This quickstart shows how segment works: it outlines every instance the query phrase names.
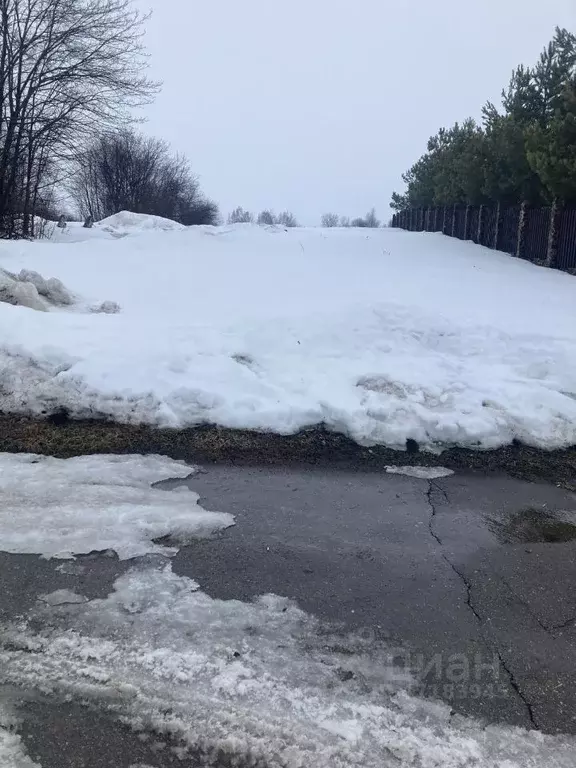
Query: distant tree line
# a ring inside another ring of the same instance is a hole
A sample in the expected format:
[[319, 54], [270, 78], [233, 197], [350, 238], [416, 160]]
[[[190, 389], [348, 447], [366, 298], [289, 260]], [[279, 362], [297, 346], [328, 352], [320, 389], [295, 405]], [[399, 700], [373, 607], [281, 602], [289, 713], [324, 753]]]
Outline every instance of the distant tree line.
[[[237, 207], [228, 216], [228, 224], [249, 223], [256, 223], [261, 226], [277, 226], [290, 228], [299, 226], [294, 214], [289, 211], [285, 211], [277, 215], [271, 209], [264, 209], [255, 217], [253, 213], [241, 207]], [[380, 222], [376, 215], [376, 211], [373, 207], [365, 216], [353, 219], [333, 213], [323, 214], [321, 218], [321, 226], [330, 228], [337, 227], [353, 227], [376, 228], [380, 227]]]
[[252, 213], [237, 206], [229, 215], [227, 220], [228, 224], [247, 223], [256, 223], [261, 226], [279, 226], [289, 228], [298, 227], [298, 223], [293, 213], [289, 211], [285, 211], [277, 215], [271, 210], [267, 209], [260, 212], [256, 218]]
[[322, 215], [321, 222], [322, 227], [331, 228], [340, 227], [378, 228], [381, 222], [377, 219], [375, 208], [372, 208], [365, 216], [352, 219], [346, 216], [339, 217], [336, 213], [327, 213]]
[[402, 177], [406, 185], [406, 192], [392, 195], [391, 207], [397, 210], [413, 207], [459, 204], [478, 205], [500, 203], [510, 205], [525, 202], [534, 205], [576, 203], [576, 37], [565, 29], [557, 28], [553, 38], [533, 67], [518, 66], [513, 73], [507, 88], [502, 91], [501, 109], [489, 102], [482, 109], [481, 124], [470, 118], [449, 128], [441, 128], [437, 134], [429, 139], [426, 152]]

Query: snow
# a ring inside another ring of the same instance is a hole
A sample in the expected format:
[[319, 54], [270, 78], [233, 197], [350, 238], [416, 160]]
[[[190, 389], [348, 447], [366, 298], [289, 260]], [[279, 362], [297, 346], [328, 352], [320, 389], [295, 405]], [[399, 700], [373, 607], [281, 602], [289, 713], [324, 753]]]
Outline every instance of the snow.
[[40, 768], [39, 764], [31, 760], [27, 755], [22, 745], [22, 741], [20, 737], [10, 729], [6, 729], [0, 726], [0, 768]]
[[407, 476], [422, 479], [426, 479], [430, 480], [442, 478], [450, 476], [454, 474], [453, 470], [447, 468], [441, 467], [411, 466], [388, 466], [385, 468], [387, 473]]
[[195, 749], [206, 765], [218, 763], [273, 768], [489, 768], [573, 768], [576, 739], [507, 727], [496, 727], [452, 716], [449, 707], [411, 696], [407, 671], [393, 667], [394, 651], [363, 636], [334, 634], [288, 600], [267, 594], [250, 603], [210, 599], [192, 580], [175, 575], [164, 559], [150, 555], [117, 580], [109, 597], [80, 604], [48, 606], [40, 602], [27, 623], [7, 627], [0, 638], [0, 681], [26, 689], [30, 687], [96, 703], [139, 730], [155, 730]]
[[16, 273], [24, 269], [55, 276], [89, 308], [115, 301], [123, 310], [118, 314], [79, 312], [62, 308], [42, 314], [0, 303], [0, 410], [38, 415], [65, 406], [73, 417], [111, 418], [122, 422], [181, 427], [207, 423], [288, 434], [321, 422], [363, 444], [404, 448], [409, 437], [431, 452], [452, 445], [494, 449], [515, 439], [547, 449], [576, 444], [576, 281], [572, 276], [538, 267], [497, 252], [440, 235], [388, 229], [269, 229], [249, 225], [186, 228], [120, 213], [93, 230], [70, 227], [58, 242], [1, 242], [0, 266]]
[[[170, 493], [151, 487], [152, 483], [169, 478], [189, 477], [193, 470], [182, 463], [158, 456], [115, 456], [97, 455], [63, 460], [31, 454], [0, 454], [0, 539], [3, 551], [11, 553], [36, 553], [48, 558], [70, 558], [77, 554], [108, 550], [114, 550], [122, 560], [150, 553], [176, 554], [179, 544], [230, 526], [234, 521], [232, 515], [204, 510], [198, 503], [198, 495], [185, 487]], [[70, 594], [52, 594], [47, 601], [70, 598]], [[163, 537], [170, 537], [170, 546], [154, 542]]]
[[52, 606], [70, 603], [79, 603], [86, 602], [87, 598], [68, 589], [59, 589], [47, 594], [38, 596], [38, 599]]
[[33, 761], [27, 756], [20, 737], [15, 731], [18, 722], [11, 709], [5, 702], [0, 701], [0, 768], [42, 768], [39, 764]]
[[99, 229], [118, 237], [126, 236], [132, 234], [138, 234], [144, 231], [156, 230], [165, 231], [180, 231], [186, 228], [184, 226], [172, 220], [158, 216], [123, 211], [106, 218], [95, 224], [96, 229]]
[[123, 211], [93, 224], [92, 228], [85, 228], [82, 222], [68, 222], [64, 229], [58, 228], [55, 223], [38, 218], [36, 222], [36, 230], [42, 233], [42, 238], [57, 243], [76, 243], [93, 240], [106, 240], [117, 239], [152, 231], [183, 231], [184, 226], [172, 220], [158, 216]]

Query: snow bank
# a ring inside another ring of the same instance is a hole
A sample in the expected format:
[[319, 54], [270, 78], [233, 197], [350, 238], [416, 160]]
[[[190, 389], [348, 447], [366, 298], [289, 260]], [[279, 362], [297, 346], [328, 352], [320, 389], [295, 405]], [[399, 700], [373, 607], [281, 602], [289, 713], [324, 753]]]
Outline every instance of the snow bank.
[[184, 226], [172, 220], [157, 216], [146, 214], [140, 214], [127, 211], [123, 211], [106, 218], [95, 224], [96, 228], [109, 233], [116, 237], [123, 237], [132, 234], [139, 234], [150, 230], [157, 231], [177, 231], [185, 229]]
[[159, 456], [109, 456], [97, 455], [64, 460], [29, 454], [0, 454], [0, 537], [3, 551], [11, 553], [36, 553], [47, 557], [70, 558], [77, 554], [113, 549], [121, 560], [149, 553], [174, 554], [178, 549], [153, 542], [169, 535], [172, 544], [183, 543], [193, 537], [204, 536], [233, 524], [232, 515], [206, 511], [198, 503], [198, 495], [184, 488], [174, 494], [152, 488], [150, 484], [163, 479], [188, 476], [192, 470], [184, 464]]
[[576, 444], [576, 279], [474, 245], [436, 235], [395, 230], [298, 229], [275, 231], [246, 226], [188, 228], [181, 231], [144, 230], [134, 237], [78, 243], [2, 243], [0, 265], [14, 272], [24, 269], [56, 275], [91, 307], [99, 307], [112, 295], [122, 308], [122, 314], [38, 314], [0, 303], [0, 410], [39, 414], [64, 406], [75, 417], [108, 417], [122, 422], [181, 427], [204, 423], [288, 433], [322, 422], [362, 443], [404, 448], [408, 437], [431, 451], [451, 445], [492, 448], [517, 440], [547, 449]]
[[[31, 626], [7, 628], [0, 642], [0, 681], [95, 701], [139, 729], [155, 729], [200, 750], [200, 765], [227, 764], [276, 768], [423, 768], [573, 768], [576, 740], [571, 737], [553, 737], [520, 729], [490, 726], [453, 716], [448, 706], [415, 698], [405, 690], [411, 683], [406, 670], [393, 667], [394, 650], [358, 636], [333, 635], [286, 599], [267, 594], [250, 603], [213, 600], [190, 579], [173, 575], [169, 565], [147, 561], [116, 580], [115, 591], [105, 599], [51, 606], [42, 601], [31, 617]], [[39, 635], [30, 627], [46, 627]]]

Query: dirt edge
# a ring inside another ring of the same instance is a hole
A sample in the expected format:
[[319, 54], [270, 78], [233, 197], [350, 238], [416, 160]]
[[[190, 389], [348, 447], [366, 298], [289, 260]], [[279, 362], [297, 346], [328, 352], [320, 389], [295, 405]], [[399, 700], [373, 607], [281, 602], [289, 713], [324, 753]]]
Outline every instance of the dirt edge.
[[0, 452], [30, 452], [63, 458], [98, 453], [124, 454], [129, 453], [160, 454], [192, 463], [219, 463], [253, 465], [305, 466], [363, 471], [382, 471], [386, 465], [442, 465], [452, 469], [485, 472], [501, 472], [530, 481], [545, 481], [576, 490], [576, 446], [563, 450], [545, 451], [517, 443], [491, 451], [481, 451], [458, 448], [447, 449], [439, 456], [420, 451], [415, 443], [409, 444], [406, 452], [379, 446], [364, 448], [342, 434], [331, 432], [320, 426], [287, 436], [271, 433], [206, 426], [184, 429], [160, 429], [144, 425], [128, 425], [98, 421], [40, 420], [0, 413]]

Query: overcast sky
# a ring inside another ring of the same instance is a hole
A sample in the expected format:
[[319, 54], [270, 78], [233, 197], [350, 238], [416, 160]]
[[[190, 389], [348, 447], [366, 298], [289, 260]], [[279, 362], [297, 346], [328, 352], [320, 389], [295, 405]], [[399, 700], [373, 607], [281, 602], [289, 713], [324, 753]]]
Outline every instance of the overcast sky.
[[388, 219], [390, 192], [403, 189], [400, 176], [424, 150], [426, 139], [440, 127], [471, 115], [477, 117], [486, 99], [497, 100], [516, 63], [533, 63], [558, 24], [576, 32], [576, 0], [477, 0], [471, 3], [460, 0], [283, 0], [136, 0], [143, 9], [153, 8], [153, 15], [147, 26], [146, 44], [151, 55], [151, 75], [164, 81], [162, 93], [146, 112], [149, 119], [145, 130], [165, 139], [189, 157], [206, 193], [218, 202], [224, 215], [238, 204], [256, 212], [266, 207], [292, 210], [303, 224], [316, 224], [324, 211], [357, 217], [375, 205], [381, 217]]

